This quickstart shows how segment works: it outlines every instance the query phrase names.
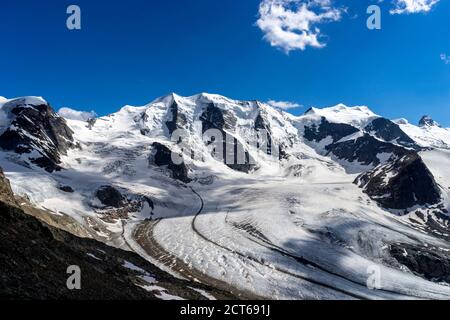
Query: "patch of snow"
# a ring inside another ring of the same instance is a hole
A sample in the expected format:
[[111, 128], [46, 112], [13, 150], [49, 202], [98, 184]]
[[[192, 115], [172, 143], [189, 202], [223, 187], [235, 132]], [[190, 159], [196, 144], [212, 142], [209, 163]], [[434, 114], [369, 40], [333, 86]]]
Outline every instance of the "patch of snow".
[[142, 286], [142, 288], [146, 290], [155, 294], [155, 298], [156, 297], [162, 300], [186, 300], [182, 298], [174, 295], [169, 294], [165, 288], [155, 285], [149, 285], [147, 286]]
[[160, 291], [159, 294], [155, 294], [156, 297], [162, 300], [186, 300], [182, 298], [174, 295], [168, 294], [167, 291]]
[[382, 152], [384, 153], [379, 153], [377, 154], [377, 158], [378, 158], [381, 164], [383, 164], [387, 162], [392, 156], [392, 154], [390, 153]]
[[203, 290], [196, 288], [192, 288], [191, 286], [191, 289], [199, 293], [203, 296], [209, 300], [217, 300], [216, 298], [207, 292]]
[[338, 141], [337, 143], [339, 143], [347, 141], [354, 141], [364, 136], [364, 132], [362, 131], [357, 131], [355, 133], [345, 137]]
[[145, 273], [147, 272], [143, 269], [139, 267], [128, 261], [125, 261], [124, 263], [124, 267], [125, 267], [131, 270], [140, 272], [141, 273]]
[[87, 257], [88, 256], [97, 260], [101, 261], [103, 259], [98, 258], [98, 257], [91, 253], [87, 253]]

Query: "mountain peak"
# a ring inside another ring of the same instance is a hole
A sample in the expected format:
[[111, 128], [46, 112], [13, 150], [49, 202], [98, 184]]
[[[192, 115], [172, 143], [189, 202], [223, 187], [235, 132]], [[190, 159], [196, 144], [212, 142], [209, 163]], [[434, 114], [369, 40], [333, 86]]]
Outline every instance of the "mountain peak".
[[341, 112], [352, 113], [364, 113], [368, 115], [376, 115], [370, 109], [369, 107], [365, 106], [355, 106], [351, 107], [346, 105], [342, 103], [336, 104], [338, 105], [322, 108], [320, 108], [312, 107], [305, 112], [305, 114], [311, 113], [324, 112], [332, 112], [337, 113]]
[[430, 116], [426, 115], [424, 115], [419, 122], [419, 126], [422, 127], [429, 126], [427, 127], [435, 126], [440, 127], [439, 123], [438, 123], [431, 118]]
[[47, 101], [41, 97], [33, 96], [23, 96], [25, 97], [20, 97], [12, 99], [7, 99], [3, 97], [0, 97], [0, 103], [7, 105], [5, 104], [7, 104], [11, 106], [16, 106], [26, 107], [31, 106], [48, 105]]
[[234, 104], [238, 102], [238, 100], [236, 100], [217, 94], [205, 93], [205, 92], [198, 94], [187, 98], [197, 100], [208, 102], [217, 103]]
[[325, 118], [330, 122], [337, 123], [344, 123], [359, 127], [364, 125], [372, 119], [379, 117], [366, 106], [359, 106], [349, 107], [341, 103], [337, 105], [331, 107], [323, 108], [317, 108], [313, 107], [309, 109], [305, 112], [305, 116]]

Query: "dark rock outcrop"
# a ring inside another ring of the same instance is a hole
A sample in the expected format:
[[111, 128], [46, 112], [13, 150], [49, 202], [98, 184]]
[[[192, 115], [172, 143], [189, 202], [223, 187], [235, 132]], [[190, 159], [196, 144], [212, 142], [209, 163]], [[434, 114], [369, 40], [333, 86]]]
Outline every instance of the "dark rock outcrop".
[[337, 123], [331, 123], [326, 120], [326, 118], [322, 117], [322, 120], [319, 126], [315, 124], [305, 127], [304, 137], [308, 140], [312, 142], [312, 141], [319, 142], [328, 137], [332, 137], [332, 142], [334, 143], [340, 140], [345, 137], [355, 133], [359, 131], [358, 129], [352, 126], [347, 124]]
[[392, 244], [390, 247], [390, 253], [398, 262], [406, 267], [415, 274], [424, 278], [430, 281], [438, 282], [445, 282], [450, 284], [450, 257], [447, 253], [441, 252], [424, 247], [420, 247], [407, 244]]
[[322, 117], [322, 121], [318, 127], [316, 124], [313, 124], [305, 127], [305, 132], [304, 136], [308, 141], [312, 141], [319, 142], [328, 137], [331, 137], [333, 141], [331, 142], [337, 142], [343, 138], [355, 133], [359, 131], [358, 129], [348, 124], [342, 123], [333, 123], [329, 122], [326, 118]]
[[178, 104], [175, 100], [170, 107], [168, 113], [169, 111], [169, 116], [171, 120], [166, 122], [166, 125], [168, 129], [169, 133], [169, 135], [172, 135], [175, 130], [185, 128], [185, 127], [187, 123], [186, 116], [182, 113], [179, 110]]
[[256, 131], [262, 130], [266, 130], [269, 133], [271, 133], [270, 127], [269, 125], [264, 118], [264, 117], [261, 111], [259, 111], [257, 116], [255, 120], [255, 125], [254, 127]]
[[124, 200], [125, 200], [121, 193], [118, 190], [111, 186], [102, 186], [97, 190], [95, 195], [99, 199], [102, 204], [108, 207], [119, 208], [123, 205]]
[[389, 161], [385, 164], [379, 166], [368, 172], [364, 173], [357, 178], [355, 183], [361, 187], [371, 198], [379, 203], [383, 206], [390, 209], [400, 209], [404, 210], [419, 205], [431, 205], [439, 203], [441, 200], [440, 192], [432, 174], [426, 166], [418, 154], [413, 151], [394, 160]]
[[429, 208], [425, 210], [418, 210], [408, 217], [409, 221], [415, 224], [419, 228], [426, 233], [431, 234], [446, 241], [450, 241], [450, 216], [447, 214], [449, 213], [444, 203], [441, 203], [437, 205]]
[[431, 126], [435, 126], [440, 127], [439, 123], [438, 123], [435, 121], [429, 116], [425, 115], [426, 116], [423, 116], [419, 122], [419, 126], [422, 127]]
[[69, 193], [73, 193], [74, 191], [72, 187], [66, 185], [62, 185], [58, 187], [60, 188], [59, 189], [64, 192]]
[[[292, 141], [284, 141], [279, 145], [274, 142], [272, 132], [270, 126], [265, 118], [265, 114], [260, 111], [255, 120], [254, 130], [261, 134], [263, 130], [265, 131], [267, 136], [262, 138], [267, 140], [267, 150], [262, 150], [263, 152], [267, 152], [267, 154], [272, 155], [277, 151], [278, 151], [278, 156], [279, 160], [287, 159], [289, 155], [286, 152], [286, 144], [290, 144], [292, 147]], [[260, 144], [256, 147], [260, 148]], [[278, 150], [272, 149], [274, 148], [278, 148]]]
[[[319, 126], [314, 124], [310, 126], [305, 127], [304, 137], [311, 142], [320, 142], [328, 137], [332, 138], [325, 147], [326, 155], [332, 154], [339, 159], [351, 162], [358, 162], [359, 164], [376, 166], [381, 163], [380, 154], [389, 154], [399, 157], [409, 153], [409, 150], [401, 146], [391, 143], [382, 141], [348, 124], [336, 123], [330, 123], [323, 117]], [[378, 134], [381, 139], [389, 139], [394, 136], [408, 143], [409, 140], [388, 123], [383, 120], [375, 119], [367, 129], [372, 129]], [[362, 134], [351, 139], [341, 141], [343, 138], [348, 137], [359, 132]]]
[[324, 117], [319, 125], [306, 126], [304, 136], [309, 141], [318, 143], [329, 137], [328, 145], [323, 146], [327, 155], [332, 155], [338, 159], [367, 166], [372, 169], [361, 174], [355, 181], [372, 199], [384, 207], [390, 209], [406, 210], [417, 205], [431, 205], [439, 203], [441, 199], [440, 192], [432, 174], [418, 154], [420, 147], [393, 122], [383, 118], [376, 118], [362, 131], [350, 125], [337, 123], [330, 123]]
[[171, 178], [187, 183], [191, 182], [191, 180], [188, 176], [188, 169], [185, 163], [175, 164], [172, 160], [172, 151], [166, 146], [157, 142], [152, 143], [153, 153], [151, 158], [150, 163], [160, 167], [166, 167], [171, 173]]
[[202, 122], [202, 133], [204, 133], [210, 129], [217, 129], [222, 131], [225, 130], [234, 130], [237, 121], [232, 114], [226, 111], [219, 108], [212, 103], [209, 103], [200, 117], [200, 121]]
[[9, 151], [13, 151], [19, 154], [29, 154], [34, 150], [41, 156], [29, 158], [31, 162], [51, 172], [60, 170], [60, 155], [67, 155], [67, 150], [76, 146], [73, 139], [73, 132], [67, 125], [65, 120], [61, 117], [47, 104], [32, 105], [26, 104], [26, 98], [13, 100], [5, 104], [2, 109], [7, 112], [12, 119], [11, 125], [0, 137], [0, 148]]
[[[221, 134], [223, 154], [219, 155], [220, 160], [224, 161], [224, 164], [233, 170], [248, 173], [256, 168], [255, 162], [244, 145], [229, 133], [228, 134], [225, 130], [233, 131], [236, 125], [236, 120], [233, 115], [215, 106], [214, 104], [210, 103], [205, 109], [203, 113], [200, 117], [200, 121], [202, 122], [202, 133], [205, 134], [208, 130], [213, 129], [218, 130]], [[206, 143], [209, 145], [214, 142], [212, 140]]]
[[337, 158], [346, 160], [350, 162], [357, 162], [364, 165], [371, 165], [376, 166], [381, 164], [380, 155], [384, 154], [388, 154], [399, 157], [411, 152], [406, 149], [393, 144], [381, 141], [365, 133], [364, 135], [356, 139], [352, 139], [332, 144], [326, 146], [326, 150], [333, 153]]
[[95, 125], [97, 121], [97, 119], [95, 118], [91, 118], [86, 121], [87, 122], [87, 126], [86, 127], [90, 130], [92, 130]]
[[390, 142], [416, 149], [421, 149], [406, 133], [401, 130], [400, 126], [390, 120], [383, 118], [376, 118], [370, 123], [365, 127], [365, 132], [366, 131], [387, 142]]

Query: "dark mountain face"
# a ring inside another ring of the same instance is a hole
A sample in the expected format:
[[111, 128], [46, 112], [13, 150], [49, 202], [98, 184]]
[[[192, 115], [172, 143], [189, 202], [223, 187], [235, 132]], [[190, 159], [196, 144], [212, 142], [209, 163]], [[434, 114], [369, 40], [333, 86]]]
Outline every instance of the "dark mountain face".
[[385, 154], [391, 154], [397, 156], [401, 156], [409, 152], [408, 150], [390, 143], [383, 142], [365, 133], [363, 136], [353, 140], [349, 140], [328, 145], [326, 149], [338, 158], [346, 160], [350, 162], [357, 162], [364, 165], [371, 165], [376, 166], [381, 164], [380, 155]]
[[100, 200], [103, 205], [115, 208], [118, 208], [123, 204], [124, 198], [120, 192], [118, 190], [111, 186], [101, 186], [96, 192], [96, 197]]
[[156, 165], [160, 167], [166, 167], [171, 173], [171, 178], [181, 181], [188, 184], [191, 180], [188, 176], [188, 169], [185, 163], [175, 164], [172, 159], [172, 151], [166, 146], [157, 142], [153, 142], [152, 146], [154, 154], [152, 156], [150, 160], [151, 163]]
[[202, 122], [202, 130], [204, 134], [208, 130], [213, 129], [217, 129], [221, 131], [226, 130], [234, 130], [237, 121], [232, 114], [220, 109], [212, 103], [209, 103], [206, 107], [203, 113], [200, 117], [200, 121]]
[[347, 124], [337, 123], [330, 123], [323, 117], [321, 122], [319, 126], [313, 125], [309, 127], [305, 127], [305, 131], [304, 136], [307, 140], [312, 141], [319, 142], [328, 137], [331, 136], [334, 143], [345, 137], [350, 135], [359, 131], [358, 129], [352, 126]]
[[73, 139], [73, 133], [67, 125], [65, 120], [54, 112], [52, 108], [47, 104], [33, 105], [25, 105], [23, 99], [18, 99], [9, 102], [3, 106], [3, 110], [7, 110], [12, 120], [10, 127], [0, 136], [0, 147], [5, 150], [9, 151], [13, 151], [19, 154], [28, 154], [35, 150], [40, 156], [34, 157], [30, 157], [30, 161], [50, 172], [57, 171], [61, 169], [59, 165], [61, 155], [66, 155], [68, 149], [76, 146]]
[[428, 169], [418, 154], [413, 151], [387, 163], [374, 168], [374, 169], [359, 176], [355, 182], [358, 185], [374, 200], [383, 206], [390, 209], [404, 209], [411, 208], [417, 205], [433, 205], [439, 203], [441, 200], [440, 192], [432, 174]]
[[[262, 137], [264, 129], [267, 136], [262, 138], [267, 140], [267, 150], [262, 150], [268, 152], [266, 153], [270, 155], [274, 155], [278, 151], [278, 157], [280, 161], [289, 158], [289, 154], [285, 152], [289, 145], [291, 148], [293, 145], [293, 141], [291, 140], [284, 141], [280, 141], [278, 145], [274, 142], [272, 131], [270, 125], [266, 119], [267, 115], [264, 112], [260, 111], [255, 119], [255, 123], [254, 127], [255, 131], [259, 133]], [[272, 149], [274, 148], [278, 148], [278, 150]]]
[[179, 109], [178, 105], [175, 100], [170, 107], [169, 112], [171, 120], [166, 122], [166, 125], [168, 129], [169, 133], [169, 135], [172, 135], [175, 130], [185, 128], [187, 122], [186, 117], [185, 115], [181, 113]]
[[[331, 136], [331, 142], [325, 146], [325, 150], [339, 159], [351, 162], [357, 162], [363, 165], [371, 165], [376, 166], [380, 164], [380, 154], [389, 154], [401, 156], [408, 152], [405, 148], [389, 143], [377, 139], [367, 133], [361, 131], [351, 125], [339, 123], [330, 123], [323, 117], [319, 126], [314, 125], [305, 127], [305, 131], [304, 135], [307, 140], [313, 142], [319, 142]], [[386, 128], [384, 121], [376, 122], [379, 135], [384, 135], [386, 138], [389, 135], [395, 136], [395, 133], [389, 133], [381, 128]], [[361, 136], [350, 139], [341, 142], [342, 139], [360, 131]]]
[[266, 130], [269, 133], [271, 133], [271, 129], [270, 126], [265, 119], [265, 115], [260, 111], [259, 111], [257, 116], [255, 120], [255, 125], [254, 127], [256, 131], [262, 130]]
[[390, 254], [401, 264], [405, 266], [415, 274], [423, 277], [430, 281], [450, 283], [450, 255], [442, 252], [435, 252], [438, 250], [432, 250], [423, 246], [416, 246], [408, 244], [392, 244], [390, 247]]
[[[211, 103], [205, 109], [203, 113], [200, 117], [200, 121], [202, 122], [202, 131], [204, 135], [209, 130], [214, 129], [221, 133], [223, 144], [223, 154], [221, 158], [226, 165], [233, 170], [248, 173], [256, 168], [255, 162], [250, 155], [248, 151], [237, 139], [225, 130], [234, 131], [237, 121], [233, 115], [217, 107]], [[206, 143], [209, 145], [214, 141], [212, 139]], [[242, 160], [239, 155], [243, 155]]]
[[384, 118], [378, 118], [369, 123], [364, 130], [373, 134], [377, 137], [387, 142], [391, 142], [412, 148], [419, 149], [421, 148], [405, 133], [401, 130], [400, 126], [389, 120]]

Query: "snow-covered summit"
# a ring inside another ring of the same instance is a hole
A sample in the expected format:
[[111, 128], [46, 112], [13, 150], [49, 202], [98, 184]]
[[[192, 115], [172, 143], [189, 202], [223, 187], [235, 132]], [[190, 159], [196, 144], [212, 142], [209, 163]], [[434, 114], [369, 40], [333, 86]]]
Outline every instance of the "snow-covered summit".
[[435, 126], [440, 127], [440, 124], [433, 120], [430, 116], [426, 115], [424, 116], [423, 116], [419, 122], [419, 125], [420, 127], [424, 127], [429, 126], [427, 127]]
[[2, 133], [9, 127], [16, 117], [16, 114], [13, 114], [12, 111], [17, 108], [33, 108], [37, 106], [47, 105], [48, 103], [41, 97], [27, 96], [29, 97], [21, 97], [10, 99], [4, 97], [0, 97], [0, 133]]
[[67, 150], [75, 146], [72, 137], [73, 133], [67, 125], [65, 120], [55, 112], [49, 104], [41, 97], [31, 97], [22, 97], [8, 100], [0, 107], [0, 147], [5, 151], [12, 151], [20, 155], [26, 161], [45, 169], [50, 172], [61, 169], [59, 166], [61, 155], [65, 155]]
[[27, 96], [25, 97], [20, 97], [12, 99], [8, 99], [3, 97], [0, 97], [0, 106], [5, 107], [7, 106], [12, 107], [29, 107], [42, 105], [46, 105], [48, 104], [46, 100], [44, 98], [35, 96]]
[[358, 106], [350, 107], [345, 105], [341, 103], [335, 106], [324, 108], [319, 109], [314, 107], [305, 112], [305, 115], [323, 117], [327, 119], [327, 121], [335, 123], [344, 123], [356, 126], [357, 127], [363, 127], [369, 122], [374, 119], [380, 117], [372, 111], [366, 106]]

